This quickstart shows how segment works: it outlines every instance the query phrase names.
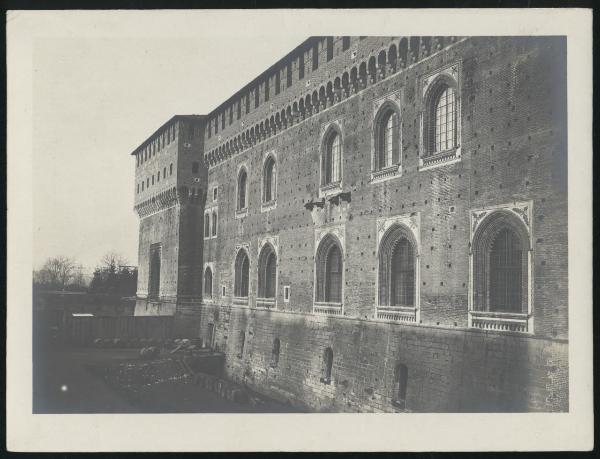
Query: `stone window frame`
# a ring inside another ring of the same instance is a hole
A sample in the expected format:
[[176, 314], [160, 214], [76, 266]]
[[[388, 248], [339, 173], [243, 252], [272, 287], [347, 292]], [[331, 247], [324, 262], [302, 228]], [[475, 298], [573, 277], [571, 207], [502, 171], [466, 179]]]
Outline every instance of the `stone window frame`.
[[[251, 273], [253, 272], [253, 261], [250, 250], [250, 244], [247, 242], [235, 244], [234, 250], [234, 254], [231, 267], [232, 277], [232, 304], [239, 306], [248, 307], [251, 303], [251, 299], [253, 296], [252, 289], [253, 285]], [[240, 250], [244, 250], [248, 259], [249, 268], [248, 271], [248, 297], [237, 297], [236, 294], [235, 284], [236, 270], [236, 261]]]
[[[280, 264], [279, 249], [279, 236], [267, 236], [258, 239], [257, 250], [257, 282], [256, 305], [257, 308], [273, 309], [278, 310], [279, 281], [279, 268]], [[273, 299], [259, 298], [259, 270], [261, 269], [260, 258], [263, 250], [267, 245], [271, 245], [276, 257], [276, 267], [275, 290], [275, 295]]]
[[[420, 256], [422, 248], [420, 235], [421, 221], [421, 211], [408, 214], [404, 214], [388, 217], [381, 217], [376, 220], [376, 232], [377, 254], [375, 270], [376, 277], [375, 300], [375, 319], [378, 320], [417, 324], [421, 323], [420, 316], [421, 312], [420, 303], [420, 281], [421, 277], [420, 270]], [[382, 244], [394, 228], [401, 228], [413, 246], [413, 250], [415, 275], [414, 306], [410, 308], [399, 306], [380, 305], [380, 293], [381, 288], [380, 283], [381, 249]]]
[[[343, 189], [344, 177], [344, 128], [343, 119], [337, 119], [321, 125], [320, 133], [319, 160], [319, 199], [339, 192]], [[325, 163], [327, 143], [332, 132], [335, 131], [339, 137], [340, 143], [340, 172], [340, 180], [332, 183], [325, 183], [325, 171], [326, 165]]]
[[[402, 146], [403, 134], [403, 121], [401, 109], [401, 105], [403, 97], [403, 89], [402, 89], [386, 95], [373, 101], [372, 112], [371, 149], [371, 166], [370, 183], [379, 183], [402, 176], [402, 159], [403, 150]], [[381, 125], [381, 118], [389, 109], [393, 110], [396, 114], [398, 118], [398, 163], [383, 168], [379, 168], [377, 163], [378, 145], [378, 136]]]
[[[238, 165], [236, 177], [235, 196], [235, 218], [242, 218], [248, 216], [249, 202], [249, 190], [250, 170], [246, 162], [243, 162]], [[244, 208], [239, 208], [239, 187], [240, 175], [243, 169], [246, 174], [246, 179], [245, 204], [246, 204]]]
[[[418, 171], [424, 171], [456, 163], [461, 161], [462, 149], [461, 139], [462, 111], [461, 82], [462, 66], [460, 61], [457, 61], [440, 68], [423, 76], [420, 82], [420, 129], [419, 156]], [[441, 84], [445, 84], [454, 89], [455, 95], [455, 115], [456, 119], [455, 146], [442, 152], [431, 153], [429, 149], [429, 119], [433, 110], [435, 110], [433, 96]]]
[[[502, 332], [512, 332], [530, 334], [534, 334], [534, 263], [533, 242], [534, 238], [533, 223], [533, 201], [523, 201], [470, 210], [469, 279], [468, 302], [468, 327], [472, 328]], [[507, 224], [519, 234], [522, 242], [528, 243], [526, 261], [527, 265], [523, 299], [526, 303], [526, 312], [517, 313], [511, 312], [492, 312], [476, 308], [475, 287], [481, 272], [475, 273], [476, 256], [479, 249], [479, 232], [489, 230], [487, 227]]]
[[218, 234], [218, 214], [219, 214], [218, 210], [218, 206], [216, 206], [211, 209], [211, 229], [210, 238], [217, 238]]
[[[203, 228], [203, 238], [205, 241], [211, 239], [212, 222], [211, 221], [211, 209], [205, 209], [204, 213]], [[208, 220], [208, 231], [206, 231], [207, 223]]]
[[[261, 213], [267, 212], [276, 208], [277, 206], [277, 192], [278, 172], [277, 168], [278, 162], [277, 154], [275, 150], [271, 150], [266, 152], [264, 156], [262, 166], [261, 189]], [[265, 170], [267, 163], [271, 158], [274, 162], [275, 172], [275, 181], [271, 184], [272, 194], [273, 198], [269, 201], [265, 201], [265, 182], [266, 178], [265, 174]]]
[[[215, 287], [214, 289], [216, 283], [215, 278], [215, 271], [213, 262], [205, 262], [203, 267], [202, 284], [202, 292], [203, 302], [209, 303], [213, 303], [215, 300]], [[212, 278], [211, 281], [211, 296], [206, 298], [205, 293], [205, 278], [207, 269], [210, 269]]]
[[[335, 225], [322, 227], [315, 229], [314, 259], [313, 280], [313, 299], [312, 314], [318, 314], [343, 316], [345, 308], [345, 281], [346, 277], [345, 273], [346, 261], [345, 230], [345, 225]], [[319, 251], [323, 242], [326, 238], [332, 238], [333, 242], [337, 244], [341, 251], [342, 267], [341, 290], [341, 303], [332, 303], [319, 300], [320, 296], [318, 290], [323, 283], [319, 276], [323, 270], [323, 264], [319, 258]]]

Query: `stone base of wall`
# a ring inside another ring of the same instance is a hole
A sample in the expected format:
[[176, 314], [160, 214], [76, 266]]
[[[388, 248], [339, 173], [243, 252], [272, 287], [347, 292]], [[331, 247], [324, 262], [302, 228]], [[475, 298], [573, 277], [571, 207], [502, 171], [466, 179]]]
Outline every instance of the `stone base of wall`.
[[158, 301], [154, 301], [145, 299], [141, 299], [137, 298], [134, 311], [134, 316], [171, 316], [175, 315], [176, 308], [176, 304], [174, 303]]
[[[233, 380], [247, 385], [256, 391], [272, 398], [314, 411], [332, 412], [481, 412], [568, 411], [568, 345], [566, 341], [544, 339], [522, 334], [493, 332], [458, 328], [454, 329], [410, 325], [237, 307], [225, 304], [195, 305], [194, 320], [188, 324], [188, 331], [197, 326], [196, 335], [208, 341], [209, 323], [214, 325], [214, 345], [226, 355], [225, 374]], [[396, 406], [392, 401], [398, 389], [395, 379], [395, 369], [400, 364], [405, 365], [408, 371], [405, 406]], [[323, 383], [323, 353], [328, 346], [334, 351], [330, 383]], [[273, 343], [276, 338], [280, 340], [279, 360], [274, 364]]]

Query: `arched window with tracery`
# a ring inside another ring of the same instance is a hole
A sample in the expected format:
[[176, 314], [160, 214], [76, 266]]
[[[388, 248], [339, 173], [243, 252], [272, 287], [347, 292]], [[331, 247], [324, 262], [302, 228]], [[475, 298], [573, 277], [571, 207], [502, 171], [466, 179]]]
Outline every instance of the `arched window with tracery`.
[[441, 153], [455, 149], [458, 145], [458, 96], [455, 82], [449, 78], [444, 76], [437, 79], [429, 89], [426, 98], [426, 115], [424, 119], [425, 149], [424, 155], [429, 156]]
[[374, 164], [375, 170], [380, 170], [385, 169], [400, 163], [400, 133], [400, 122], [398, 112], [388, 104], [380, 110], [375, 119], [375, 131], [374, 135], [375, 147], [375, 153]]
[[396, 224], [387, 231], [380, 244], [379, 253], [379, 306], [416, 308], [416, 253], [414, 239], [409, 229], [402, 225]]
[[212, 298], [212, 284], [213, 278], [212, 271], [210, 267], [206, 267], [204, 277], [204, 296], [207, 298]]
[[316, 301], [319, 303], [334, 303], [341, 307], [342, 299], [343, 269], [343, 259], [342, 250], [338, 240], [333, 235], [327, 235], [321, 242], [317, 251], [316, 264]]
[[528, 310], [528, 286], [527, 288], [529, 239], [527, 230], [522, 222], [515, 216], [506, 211], [497, 211], [485, 218], [478, 228], [473, 238], [473, 267], [474, 273], [473, 310], [480, 311], [525, 314]]
[[342, 160], [341, 137], [338, 131], [332, 128], [326, 135], [324, 140], [323, 157], [323, 168], [322, 179], [323, 185], [328, 185], [335, 184], [341, 181], [342, 175]]
[[243, 210], [247, 208], [247, 174], [246, 169], [242, 168], [239, 173], [238, 177], [237, 188], [237, 210], [239, 211]]
[[266, 307], [273, 307], [275, 298], [277, 282], [277, 256], [273, 246], [268, 242], [262, 249], [259, 256], [259, 260], [258, 264], [259, 268], [258, 277], [258, 305]]
[[276, 199], [276, 164], [275, 159], [271, 156], [269, 156], [265, 163], [263, 175], [263, 203], [270, 203]]
[[240, 249], [237, 254], [235, 262], [234, 294], [237, 298], [247, 298], [249, 293], [249, 259], [245, 249]]

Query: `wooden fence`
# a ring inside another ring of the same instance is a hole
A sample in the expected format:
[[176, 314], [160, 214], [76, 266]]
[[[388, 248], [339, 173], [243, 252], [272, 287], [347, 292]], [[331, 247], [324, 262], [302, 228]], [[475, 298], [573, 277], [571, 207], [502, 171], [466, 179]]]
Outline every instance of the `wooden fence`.
[[173, 316], [113, 316], [105, 317], [93, 316], [91, 317], [72, 317], [67, 320], [65, 332], [65, 337], [67, 342], [73, 345], [91, 345], [96, 338], [109, 339], [113, 339], [118, 338], [126, 340], [139, 339], [145, 338], [163, 340], [172, 337], [173, 320]]

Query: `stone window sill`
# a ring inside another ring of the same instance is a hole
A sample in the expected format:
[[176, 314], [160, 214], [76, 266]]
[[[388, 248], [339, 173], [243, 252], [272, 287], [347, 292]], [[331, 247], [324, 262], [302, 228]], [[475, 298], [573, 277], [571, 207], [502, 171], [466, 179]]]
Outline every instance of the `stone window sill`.
[[332, 315], [342, 315], [343, 309], [343, 303], [319, 302], [315, 302], [313, 305], [313, 313], [317, 314]]
[[453, 164], [461, 160], [461, 147], [459, 146], [448, 150], [431, 155], [427, 156], [421, 156], [419, 159], [419, 171], [429, 170], [434, 168], [448, 165]]
[[501, 312], [477, 311], [469, 311], [469, 327], [483, 330], [528, 333], [532, 333], [532, 316], [525, 313]]
[[233, 304], [238, 305], [248, 305], [248, 297], [234, 297], [233, 300]]
[[259, 308], [270, 309], [274, 309], [276, 305], [275, 300], [274, 298], [257, 298], [256, 301], [256, 307]]
[[414, 307], [392, 306], [378, 306], [376, 313], [376, 318], [379, 320], [385, 320], [390, 321], [401, 322], [416, 323], [417, 309]]
[[264, 202], [261, 205], [261, 213], [267, 212], [276, 208], [277, 206], [277, 201], [275, 200], [270, 200], [272, 201]]
[[379, 183], [396, 178], [403, 176], [402, 175], [402, 166], [399, 164], [395, 164], [393, 165], [376, 171], [372, 171], [370, 181], [370, 183]]
[[321, 198], [329, 196], [337, 193], [341, 191], [342, 189], [342, 183], [343, 182], [340, 181], [328, 184], [327, 184], [320, 187], [319, 192], [319, 197]]
[[246, 217], [248, 214], [248, 209], [246, 206], [246, 208], [238, 210], [236, 210], [235, 214], [235, 218], [238, 219]]

